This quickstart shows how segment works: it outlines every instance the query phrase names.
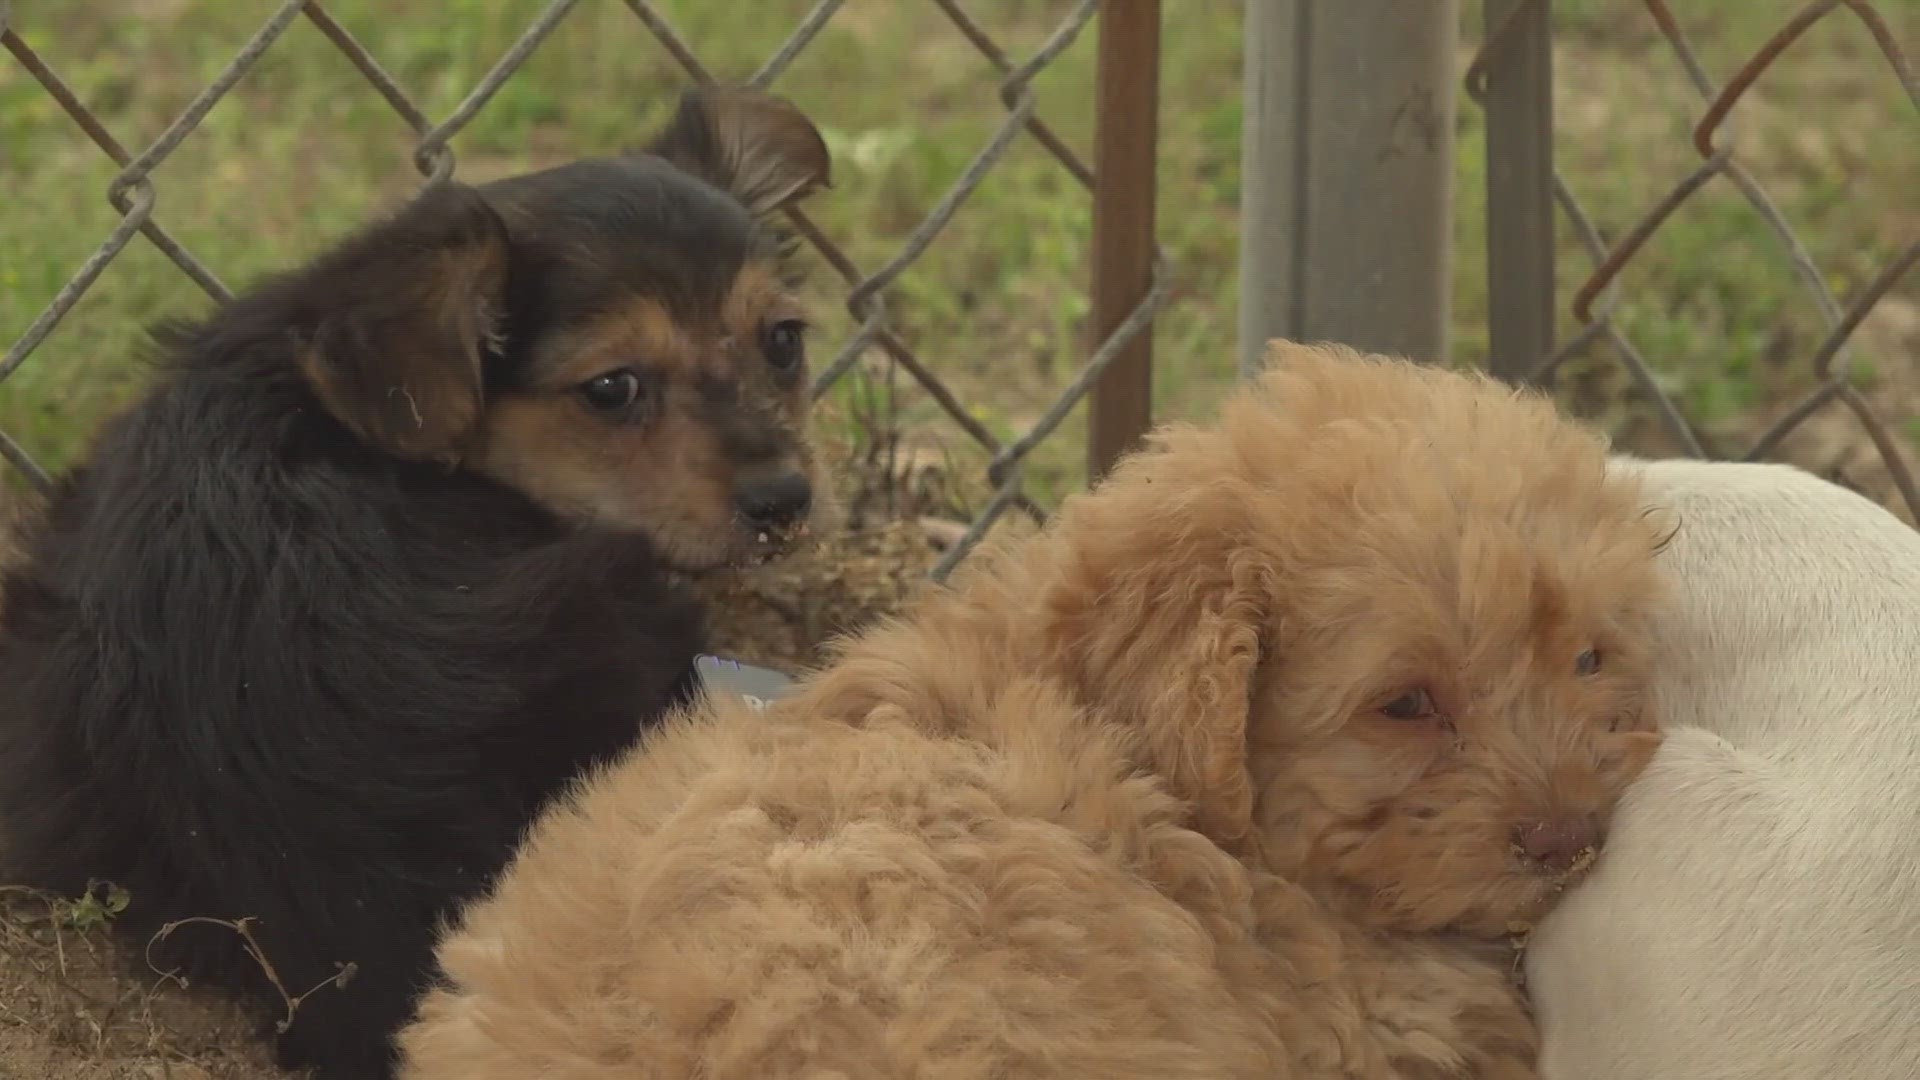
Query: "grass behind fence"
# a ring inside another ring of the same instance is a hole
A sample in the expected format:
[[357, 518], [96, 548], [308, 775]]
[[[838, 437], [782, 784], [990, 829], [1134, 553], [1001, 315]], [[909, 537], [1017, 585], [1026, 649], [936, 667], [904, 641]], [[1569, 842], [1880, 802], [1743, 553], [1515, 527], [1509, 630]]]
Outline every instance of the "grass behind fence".
[[[313, 26], [300, 20], [156, 175], [157, 218], [233, 288], [302, 259], [413, 188], [410, 132]], [[1011, 437], [1040, 412], [1083, 354], [1089, 203], [1077, 184], [1038, 147], [1021, 143], [928, 255], [897, 284], [891, 306], [913, 341], [991, 428]], [[994, 73], [929, 3], [852, 0], [778, 85], [821, 123], [835, 154], [836, 188], [812, 204], [815, 218], [868, 271], [886, 260], [984, 141], [1001, 115]], [[1738, 115], [1752, 164], [1845, 297], [1920, 228], [1920, 123], [1854, 23], [1829, 17], [1776, 66]], [[1648, 352], [1688, 411], [1713, 427], [1741, 427], [1789, 391], [1823, 327], [1770, 234], [1730, 189], [1686, 207], [1624, 278], [1623, 327]], [[1202, 413], [1233, 374], [1241, 61], [1238, 0], [1183, 0], [1165, 6], [1160, 233], [1180, 266], [1182, 299], [1157, 325], [1156, 407], [1161, 417]], [[1560, 169], [1604, 228], [1629, 222], [1696, 163], [1686, 133], [1702, 106], [1632, 0], [1561, 0], [1557, 60]], [[661, 121], [683, 76], [620, 3], [588, 0], [454, 142], [462, 178], [483, 179], [638, 142]], [[142, 148], [230, 58], [270, 5], [169, 0], [15, 5], [15, 25], [129, 148]], [[0, 344], [14, 341], [118, 219], [103, 197], [115, 168], [9, 59], [0, 63], [0, 145], [6, 146], [6, 201], [0, 204]], [[0, 393], [0, 423], [51, 468], [69, 462], [98, 420], [137, 391], [142, 327], [159, 317], [205, 311], [207, 298], [139, 238]], [[434, 118], [444, 117], [544, 6], [542, 0], [332, 1], [328, 6]], [[743, 76], [766, 58], [811, 5], [810, 0], [682, 0], [661, 5], [715, 73]], [[1459, 108], [1455, 356], [1480, 360], [1486, 338], [1480, 115], [1464, 100]], [[893, 402], [871, 372], [834, 397], [828, 427], [869, 440], [876, 406], [895, 410], [910, 454], [976, 471], [981, 458], [899, 379]], [[1724, 77], [1799, 5], [1795, 0], [1679, 5], [1716, 76]], [[1090, 145], [1091, 33], [1038, 81], [1041, 113], [1085, 153]], [[1016, 57], [1029, 53], [1066, 10], [1066, 0], [976, 0], [970, 7]], [[1055, 496], [1081, 482], [1082, 428], [1071, 424], [1033, 459], [1039, 494]], [[822, 265], [814, 273], [822, 358], [850, 332], [839, 281]], [[1880, 0], [1904, 42], [1920, 31], [1920, 0]], [[1588, 267], [1569, 237], [1559, 284], [1569, 297]], [[1595, 375], [1609, 423], [1631, 425], [1632, 412], [1608, 407], [1622, 379]], [[1920, 283], [1908, 282], [1887, 303], [1920, 322]], [[1480, 35], [1477, 3], [1463, 13], [1461, 70]]]

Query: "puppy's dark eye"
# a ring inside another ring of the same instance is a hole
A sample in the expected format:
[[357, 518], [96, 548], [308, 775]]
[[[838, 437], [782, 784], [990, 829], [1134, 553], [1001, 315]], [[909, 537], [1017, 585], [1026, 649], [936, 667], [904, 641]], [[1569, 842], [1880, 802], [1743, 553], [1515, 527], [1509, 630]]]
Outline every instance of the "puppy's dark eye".
[[1587, 676], [1597, 673], [1601, 667], [1601, 656], [1597, 650], [1589, 649], [1579, 654], [1576, 660], [1576, 675]]
[[580, 385], [579, 391], [588, 405], [597, 410], [611, 412], [622, 410], [632, 405], [638, 398], [641, 387], [640, 379], [636, 373], [627, 369], [618, 369], [597, 376]]
[[773, 324], [766, 329], [763, 350], [767, 360], [777, 370], [786, 371], [798, 366], [805, 357], [805, 334], [807, 326], [802, 320], [788, 319]]
[[1379, 710], [1382, 715], [1397, 720], [1414, 720], [1427, 718], [1436, 715], [1436, 709], [1429, 693], [1424, 689], [1415, 689], [1402, 694], [1383, 705]]

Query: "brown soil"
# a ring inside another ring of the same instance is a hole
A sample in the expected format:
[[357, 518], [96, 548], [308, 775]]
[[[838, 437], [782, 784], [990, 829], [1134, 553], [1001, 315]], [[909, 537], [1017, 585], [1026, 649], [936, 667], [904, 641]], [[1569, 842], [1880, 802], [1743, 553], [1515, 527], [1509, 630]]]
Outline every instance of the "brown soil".
[[260, 1020], [218, 993], [182, 986], [154, 972], [98, 924], [82, 930], [70, 905], [53, 898], [15, 891], [0, 899], [0, 1076], [16, 1080], [256, 1080], [284, 1075], [272, 1067]]
[[713, 576], [695, 586], [710, 603], [712, 650], [732, 658], [797, 673], [821, 660], [820, 648], [834, 636], [850, 632], [875, 617], [896, 611], [916, 590], [932, 585], [928, 573], [938, 556], [923, 526], [903, 521], [841, 531], [787, 557], [750, 570]]

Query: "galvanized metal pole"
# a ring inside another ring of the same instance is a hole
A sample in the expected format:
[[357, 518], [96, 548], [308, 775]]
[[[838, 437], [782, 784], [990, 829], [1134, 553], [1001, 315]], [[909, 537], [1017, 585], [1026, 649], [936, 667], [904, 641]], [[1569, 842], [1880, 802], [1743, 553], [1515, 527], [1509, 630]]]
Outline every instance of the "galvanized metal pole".
[[[1159, 0], [1104, 0], [1099, 18], [1095, 99], [1096, 117], [1091, 255], [1092, 287], [1088, 351], [1098, 347], [1150, 293], [1154, 250], [1161, 8]], [[1152, 335], [1150, 328], [1133, 339], [1111, 362], [1091, 391], [1089, 401], [1087, 462], [1089, 483], [1102, 477], [1120, 455], [1137, 445], [1151, 423]]]
[[1489, 370], [1498, 377], [1518, 381], [1553, 352], [1555, 332], [1555, 206], [1553, 197], [1551, 11], [1549, 0], [1484, 0], [1488, 42], [1483, 102], [1486, 123], [1487, 257], [1490, 333]]
[[1257, 369], [1269, 338], [1340, 341], [1360, 349], [1437, 362], [1447, 356], [1450, 285], [1455, 49], [1458, 16], [1456, 0], [1247, 0], [1245, 24], [1240, 345], [1242, 373]]

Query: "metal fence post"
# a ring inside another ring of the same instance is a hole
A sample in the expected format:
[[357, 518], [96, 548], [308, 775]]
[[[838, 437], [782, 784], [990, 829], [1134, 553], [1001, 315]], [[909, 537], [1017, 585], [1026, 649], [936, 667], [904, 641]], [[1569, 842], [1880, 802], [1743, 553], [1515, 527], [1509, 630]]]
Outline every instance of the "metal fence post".
[[[1161, 9], [1160, 0], [1104, 0], [1098, 21], [1098, 50], [1095, 94], [1096, 122], [1091, 254], [1092, 286], [1089, 350], [1097, 348], [1147, 298], [1153, 279]], [[1089, 482], [1099, 479], [1121, 454], [1135, 446], [1151, 424], [1152, 336], [1150, 328], [1134, 337], [1112, 360], [1093, 387], [1089, 401], [1087, 467]]]
[[1519, 382], [1555, 349], [1555, 208], [1553, 190], [1553, 111], [1550, 0], [1485, 0], [1484, 18], [1489, 41], [1483, 94], [1486, 128], [1487, 261], [1490, 340], [1488, 366], [1493, 375]]
[[1242, 373], [1258, 367], [1265, 342], [1272, 337], [1337, 341], [1362, 349], [1436, 361], [1446, 357], [1450, 286], [1456, 0], [1247, 0], [1245, 24], [1240, 349]]

